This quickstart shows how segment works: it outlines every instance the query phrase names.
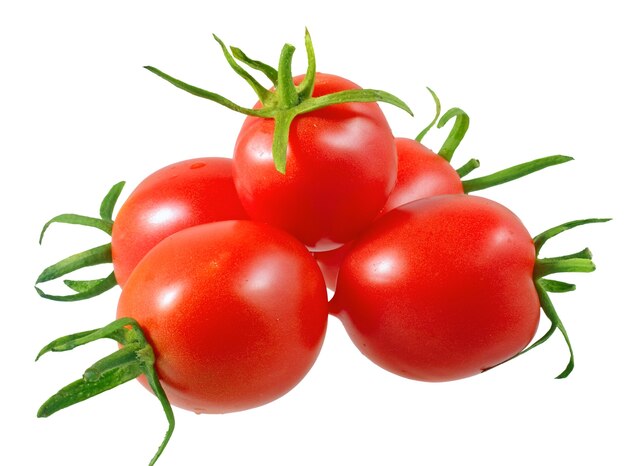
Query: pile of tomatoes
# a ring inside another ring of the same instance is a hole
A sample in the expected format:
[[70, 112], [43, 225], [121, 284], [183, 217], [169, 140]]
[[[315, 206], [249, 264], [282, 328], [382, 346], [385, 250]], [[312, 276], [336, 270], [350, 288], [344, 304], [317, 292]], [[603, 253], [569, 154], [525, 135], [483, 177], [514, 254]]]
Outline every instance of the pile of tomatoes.
[[[38, 292], [48, 299], [71, 301], [93, 297], [117, 285], [122, 288], [115, 321], [100, 329], [68, 335], [51, 342], [40, 353], [63, 351], [104, 337], [117, 341], [120, 349], [91, 366], [80, 379], [61, 390], [42, 406], [38, 416], [46, 416], [136, 377], [159, 397], [171, 426], [151, 465], [159, 457], [175, 425], [170, 404], [199, 413], [225, 413], [261, 406], [287, 393], [307, 374], [321, 351], [329, 314], [339, 317], [359, 351], [378, 365], [401, 376], [424, 381], [447, 381], [475, 375], [498, 365], [547, 340], [557, 329], [570, 342], [547, 293], [571, 291], [574, 285], [545, 277], [558, 272], [588, 272], [594, 269], [588, 249], [562, 257], [538, 258], [544, 242], [570, 228], [607, 219], [583, 219], [554, 227], [533, 238], [513, 211], [491, 200], [468, 194], [571, 159], [563, 156], [544, 157], [485, 177], [461, 179], [479, 165], [474, 159], [457, 170], [449, 163], [468, 126], [467, 114], [455, 107], [440, 117], [440, 102], [431, 90], [437, 109], [434, 121], [415, 139], [395, 137], [377, 101], [411, 112], [399, 98], [382, 91], [363, 89], [345, 78], [316, 72], [313, 46], [307, 32], [305, 42], [309, 65], [305, 76], [291, 76], [292, 45], [284, 46], [276, 69], [218, 41], [230, 66], [251, 85], [260, 100], [254, 108], [244, 108], [214, 93], [187, 84], [152, 67], [147, 68], [179, 88], [247, 115], [236, 141], [232, 158], [204, 158], [182, 161], [156, 171], [139, 184], [112, 218], [123, 183], [116, 184], [102, 201], [99, 218], [64, 213], [48, 221], [41, 236], [52, 223], [82, 224], [111, 234], [111, 242], [64, 259], [41, 272], [37, 284], [55, 280], [84, 267], [111, 262], [114, 272], [100, 280], [64, 280], [73, 293], [61, 296]], [[420, 142], [434, 125], [440, 128], [455, 121], [442, 149], [435, 153]], [[542, 308], [552, 324], [548, 332], [529, 347], [538, 328]], [[274, 84], [269, 90], [260, 84], [242, 65], [261, 73]], [[570, 362], [560, 377], [568, 376], [574, 366], [570, 348]]]

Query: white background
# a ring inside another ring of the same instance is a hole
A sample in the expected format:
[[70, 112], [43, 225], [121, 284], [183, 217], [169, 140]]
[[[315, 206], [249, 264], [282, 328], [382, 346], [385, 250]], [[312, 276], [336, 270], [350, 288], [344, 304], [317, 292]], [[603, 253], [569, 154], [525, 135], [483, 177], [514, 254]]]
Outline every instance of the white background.
[[[568, 380], [553, 380], [567, 362], [567, 351], [561, 337], [498, 369], [470, 379], [442, 384], [417, 383], [384, 372], [359, 355], [336, 319], [330, 321], [326, 344], [311, 374], [287, 396], [260, 409], [222, 416], [199, 416], [176, 409], [177, 429], [159, 465], [291, 465], [356, 464], [427, 465], [626, 464], [623, 442], [626, 415], [623, 334], [626, 322], [624, 303], [624, 119], [626, 75], [623, 70], [624, 23], [617, 2], [527, 2], [395, 1], [239, 2], [75, 1], [4, 2], [0, 8], [0, 101], [2, 312], [1, 364], [2, 438], [0, 465], [147, 465], [167, 426], [157, 401], [135, 382], [45, 419], [35, 419], [38, 406], [61, 386], [77, 378], [90, 363], [116, 348], [109, 340], [64, 353], [47, 355], [35, 364], [34, 357], [41, 346], [57, 336], [104, 325], [114, 319], [119, 288], [89, 302], [55, 303], [39, 299], [32, 287], [39, 270], [66, 255], [106, 241], [101, 234], [70, 226], [53, 226], [42, 247], [37, 244], [39, 229], [48, 218], [65, 211], [96, 216], [100, 199], [114, 182], [125, 179], [131, 188], [156, 169], [184, 158], [230, 155], [242, 116], [181, 92], [141, 68], [149, 64], [246, 105], [254, 103], [254, 94], [230, 71], [211, 33], [263, 60], [274, 63], [284, 42], [296, 44], [295, 72], [304, 72], [303, 31], [309, 27], [316, 47], [319, 70], [343, 75], [366, 87], [381, 88], [400, 96], [416, 111], [414, 120], [395, 108], [384, 107], [396, 135], [413, 137], [432, 118], [433, 106], [425, 86], [437, 91], [445, 108], [460, 106], [473, 118], [470, 129], [452, 163], [457, 167], [473, 156], [481, 159], [481, 175], [543, 155], [572, 154], [576, 161], [483, 193], [516, 211], [533, 234], [571, 219], [611, 215], [612, 223], [584, 227], [556, 239], [546, 252], [560, 255], [591, 247], [599, 270], [590, 275], [569, 277], [580, 289], [554, 298], [575, 347], [578, 365]], [[445, 131], [435, 131], [423, 141], [437, 150]]]

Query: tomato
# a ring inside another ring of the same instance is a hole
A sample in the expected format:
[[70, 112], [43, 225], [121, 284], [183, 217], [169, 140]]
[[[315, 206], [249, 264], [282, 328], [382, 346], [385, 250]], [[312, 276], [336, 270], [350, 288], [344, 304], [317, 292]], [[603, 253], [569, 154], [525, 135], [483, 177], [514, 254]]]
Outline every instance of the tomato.
[[111, 245], [115, 277], [119, 286], [124, 286], [132, 271], [147, 252], [162, 240], [177, 231], [196, 225], [223, 220], [238, 219], [247, 219], [246, 215], [236, 193], [232, 177], [232, 160], [227, 158], [207, 157], [182, 161], [165, 167], [150, 175], [137, 186], [120, 209], [113, 224]]
[[[334, 105], [296, 116], [291, 124], [288, 143], [285, 175], [277, 171], [272, 156], [272, 147], [275, 123], [273, 119], [251, 116], [247, 117], [238, 136], [234, 152], [233, 173], [236, 188], [242, 203], [251, 218], [282, 228], [300, 239], [309, 249], [317, 251], [334, 249], [351, 240], [372, 221], [384, 206], [395, 184], [397, 175], [397, 157], [394, 139], [384, 114], [376, 103], [351, 102]], [[327, 74], [317, 73], [313, 97], [361, 87], [343, 78]], [[294, 82], [299, 83], [303, 77], [297, 77]]]
[[538, 327], [540, 304], [533, 277], [536, 256], [533, 240], [521, 222], [510, 210], [490, 200], [468, 195], [441, 195], [409, 203], [390, 211], [354, 242], [340, 268], [336, 292], [330, 308], [340, 318], [353, 341], [363, 354], [385, 369], [408, 378], [429, 381], [445, 381], [471, 376], [500, 363], [519, 353], [532, 339]]
[[301, 380], [312, 366], [321, 348], [328, 318], [328, 306], [323, 278], [314, 260], [304, 246], [288, 234], [267, 225], [246, 221], [218, 222], [192, 227], [171, 235], [153, 248], [136, 267], [122, 291], [117, 312], [118, 318], [130, 317], [139, 322], [156, 355], [156, 370], [171, 404], [200, 413], [223, 413], [247, 409], [267, 403], [285, 394]]
[[448, 161], [416, 140], [407, 138], [395, 138], [398, 160], [398, 167], [397, 182], [388, 199], [381, 213], [382, 214], [402, 205], [415, 200], [442, 194], [463, 194], [464, 190], [461, 179], [456, 171]]
[[[398, 160], [398, 167], [397, 182], [380, 214], [383, 214], [399, 206], [415, 200], [442, 194], [460, 194], [464, 192], [460, 177], [449, 162], [414, 139], [402, 138], [395, 138]], [[335, 290], [337, 276], [341, 262], [349, 250], [350, 244], [334, 250], [315, 253], [315, 257], [324, 275], [327, 286], [330, 290]]]

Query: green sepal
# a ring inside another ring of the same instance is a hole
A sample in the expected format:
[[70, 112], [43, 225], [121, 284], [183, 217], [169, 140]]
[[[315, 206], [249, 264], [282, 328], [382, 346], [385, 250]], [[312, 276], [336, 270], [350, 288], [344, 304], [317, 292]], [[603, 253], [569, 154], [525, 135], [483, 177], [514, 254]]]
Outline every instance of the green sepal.
[[442, 116], [437, 125], [438, 128], [442, 128], [447, 122], [453, 118], [455, 119], [453, 127], [438, 153], [442, 157], [449, 162], [450, 162], [455, 152], [466, 133], [469, 127], [470, 119], [466, 112], [459, 108], [454, 107], [450, 109]]
[[546, 168], [564, 163], [573, 160], [572, 156], [554, 155], [536, 159], [531, 161], [519, 164], [499, 171], [492, 174], [468, 180], [462, 180], [463, 189], [465, 193], [473, 192], [485, 189], [511, 181], [518, 179]]
[[474, 170], [480, 167], [480, 161], [477, 159], [472, 158], [462, 166], [457, 169], [456, 168], [457, 175], [458, 173], [459, 178], [462, 178], [470, 173]]
[[590, 258], [570, 258], [566, 259], [560, 258], [544, 258], [542, 259], [537, 259], [535, 264], [534, 273], [537, 278], [541, 278], [556, 273], [577, 272], [586, 273], [595, 271], [595, 265]]
[[65, 386], [43, 404], [39, 409], [37, 413], [37, 417], [42, 418], [48, 417], [58, 411], [88, 399], [116, 387], [121, 384], [136, 378], [142, 373], [137, 364], [128, 364], [103, 374], [98, 380], [97, 384], [83, 378], [77, 380]]
[[551, 325], [547, 332], [539, 339], [520, 353], [519, 355], [523, 354], [539, 346], [548, 340], [558, 328], [565, 341], [569, 351], [569, 360], [566, 368], [555, 378], [560, 379], [565, 378], [574, 370], [574, 355], [572, 346], [566, 330], [549, 296], [544, 282], [541, 279], [536, 282], [536, 287], [541, 307], [551, 323]]
[[429, 132], [431, 128], [435, 126], [440, 115], [441, 109], [441, 104], [439, 99], [435, 92], [431, 89], [427, 87], [427, 89], [433, 98], [435, 105], [435, 116], [433, 120], [417, 135], [415, 139], [417, 142], [421, 142], [425, 135]]
[[50, 281], [82, 268], [112, 262], [111, 243], [107, 243], [70, 256], [50, 266], [43, 270], [36, 280], [36, 284]]
[[64, 283], [71, 289], [78, 292], [76, 294], [66, 295], [54, 295], [43, 292], [39, 287], [35, 287], [36, 292], [43, 298], [55, 301], [71, 302], [89, 299], [99, 295], [113, 288], [117, 285], [117, 281], [113, 272], [103, 279], [82, 281], [64, 280]]
[[576, 285], [556, 280], [542, 278], [541, 281], [542, 288], [547, 292], [557, 293], [570, 292], [576, 290]]
[[96, 228], [110, 235], [112, 231], [113, 222], [108, 220], [73, 214], [61, 214], [54, 217], [45, 223], [40, 234], [39, 243], [41, 244], [46, 231], [54, 223], [59, 223], [81, 225]]
[[86, 292], [93, 288], [102, 284], [108, 277], [107, 278], [90, 280], [72, 280], [68, 279], [62, 281], [70, 289], [79, 293]]
[[563, 260], [561, 261], [572, 259], [590, 259], [594, 258], [589, 248], [584, 248], [584, 249], [578, 252], [570, 254], [554, 257], [550, 259], [554, 261], [559, 260]]
[[67, 351], [99, 339], [108, 338], [117, 341], [122, 347], [110, 355], [103, 358], [88, 368], [82, 377], [64, 387], [42, 404], [37, 413], [37, 417], [47, 417], [60, 410], [86, 400], [134, 379], [143, 374], [160, 402], [169, 424], [164, 439], [149, 464], [154, 465], [167, 445], [175, 427], [174, 415], [171, 406], [161, 385], [155, 367], [155, 358], [153, 349], [147, 341], [139, 324], [132, 318], [121, 318], [102, 328], [85, 332], [81, 332], [59, 338], [46, 345], [39, 353], [37, 359], [49, 351]]
[[86, 343], [92, 341], [90, 338], [98, 329], [81, 332], [65, 336], [52, 341], [41, 349], [36, 357], [35, 361], [39, 360], [40, 357], [49, 352], [59, 352], [71, 350], [78, 346]]
[[102, 220], [107, 221], [113, 222], [113, 212], [118, 199], [126, 183], [122, 181], [115, 184], [109, 191], [103, 200], [100, 207], [100, 216]]
[[398, 108], [403, 110], [413, 116], [411, 109], [400, 99], [385, 91], [369, 89], [352, 89], [338, 92], [317, 97], [312, 97], [302, 102], [298, 108], [297, 114], [302, 114], [323, 108], [332, 105], [353, 102], [382, 102], [390, 104]]
[[301, 83], [295, 87], [300, 101], [311, 98], [313, 93], [316, 74], [316, 59], [312, 42], [308, 29], [305, 29], [305, 47], [307, 55], [307, 60], [308, 64], [305, 76]]
[[583, 225], [595, 223], [602, 223], [610, 221], [610, 218], [591, 218], [579, 220], [570, 221], [549, 229], [532, 238], [535, 245], [536, 254], [538, 254], [545, 243], [550, 239], [564, 232]]
[[292, 61], [295, 51], [295, 47], [290, 44], [285, 44], [282, 49], [279, 60], [278, 73], [278, 83], [276, 87], [276, 92], [278, 99], [277, 108], [285, 110], [297, 106], [300, 101], [297, 88], [293, 81], [292, 66]]
[[189, 84], [177, 79], [154, 67], [150, 66], [145, 66], [144, 68], [158, 76], [173, 85], [191, 94], [211, 101], [237, 112], [251, 116], [264, 117], [269, 117], [269, 112], [255, 109], [251, 109], [240, 106], [229, 100], [217, 94]]
[[41, 244], [46, 231], [54, 223], [60, 223], [80, 225], [96, 228], [110, 235], [111, 235], [113, 223], [112, 219], [112, 215], [115, 205], [124, 186], [125, 182], [122, 181], [113, 186], [106, 195], [100, 205], [100, 218], [86, 216], [73, 214], [62, 214], [54, 217], [45, 223], [40, 234], [39, 243]]
[[[109, 373], [128, 366], [137, 366], [138, 353], [141, 349], [141, 345], [137, 343], [132, 343], [121, 348], [117, 351], [101, 359], [84, 371], [83, 378], [86, 382], [95, 382], [99, 381]], [[141, 370], [139, 372], [134, 378], [141, 374]]]
[[265, 104], [269, 103], [268, 101], [271, 97], [271, 93], [264, 87], [251, 75], [246, 71], [236, 62], [234, 57], [231, 54], [229, 50], [223, 42], [217, 35], [213, 34], [214, 39], [217, 41], [221, 48], [224, 56], [231, 68], [251, 86], [261, 102]]
[[240, 49], [236, 47], [231, 46], [230, 48], [231, 52], [235, 58], [245, 64], [251, 68], [261, 72], [271, 81], [274, 86], [276, 86], [278, 82], [278, 73], [276, 69], [260, 61], [251, 59]]

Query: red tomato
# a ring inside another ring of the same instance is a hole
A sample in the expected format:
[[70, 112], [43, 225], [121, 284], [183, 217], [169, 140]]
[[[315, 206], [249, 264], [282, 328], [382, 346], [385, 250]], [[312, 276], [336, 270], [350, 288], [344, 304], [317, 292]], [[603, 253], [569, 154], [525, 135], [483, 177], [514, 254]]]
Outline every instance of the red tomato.
[[[383, 214], [399, 206], [415, 200], [442, 194], [460, 194], [464, 192], [460, 177], [448, 161], [415, 140], [406, 138], [395, 138], [398, 160], [398, 167], [397, 182], [381, 212]], [[341, 262], [348, 252], [350, 248], [349, 244], [334, 250], [315, 253], [315, 257], [324, 275], [327, 287], [335, 291], [337, 276]]]
[[152, 174], [139, 184], [120, 209], [113, 224], [112, 237], [112, 255], [116, 281], [123, 287], [134, 268], [150, 249], [169, 235], [191, 226], [223, 220], [248, 218], [236, 194], [232, 177], [232, 159], [211, 157], [182, 161], [163, 168]]
[[[271, 154], [275, 120], [248, 116], [245, 121], [238, 137], [234, 153], [234, 179], [241, 201], [251, 218], [272, 224], [293, 234], [312, 250], [327, 250], [334, 249], [351, 240], [374, 219], [383, 207], [396, 182], [397, 172], [397, 159], [394, 139], [384, 114], [376, 103], [342, 103], [297, 116], [291, 123], [286, 163], [286, 175], [277, 171]], [[350, 89], [360, 89], [356, 84], [337, 76], [317, 73], [313, 97]], [[300, 77], [295, 79], [296, 84], [302, 81]]]
[[336, 293], [330, 306], [342, 321], [352, 340], [363, 354], [385, 369], [408, 378], [429, 381], [445, 381], [471, 376], [502, 362], [517, 354], [531, 341], [537, 329], [540, 313], [539, 299], [533, 280], [535, 249], [533, 240], [518, 218], [503, 206], [487, 199], [465, 195], [441, 195], [406, 204], [386, 214], [353, 244], [340, 269]]
[[382, 214], [409, 202], [442, 194], [463, 194], [464, 192], [460, 177], [454, 168], [442, 157], [415, 140], [406, 138], [395, 138], [398, 160], [398, 167], [397, 182], [388, 199], [386, 204], [381, 213]]
[[243, 410], [267, 403], [283, 395], [298, 383], [310, 369], [320, 351], [327, 323], [328, 307], [323, 278], [314, 260], [304, 246], [288, 234], [269, 226], [248, 221], [224, 221], [189, 228], [168, 237], [155, 246], [136, 267], [122, 291], [118, 307], [118, 317], [132, 317], [138, 321], [155, 351], [157, 372], [170, 402], [174, 405], [200, 413], [222, 413]]

